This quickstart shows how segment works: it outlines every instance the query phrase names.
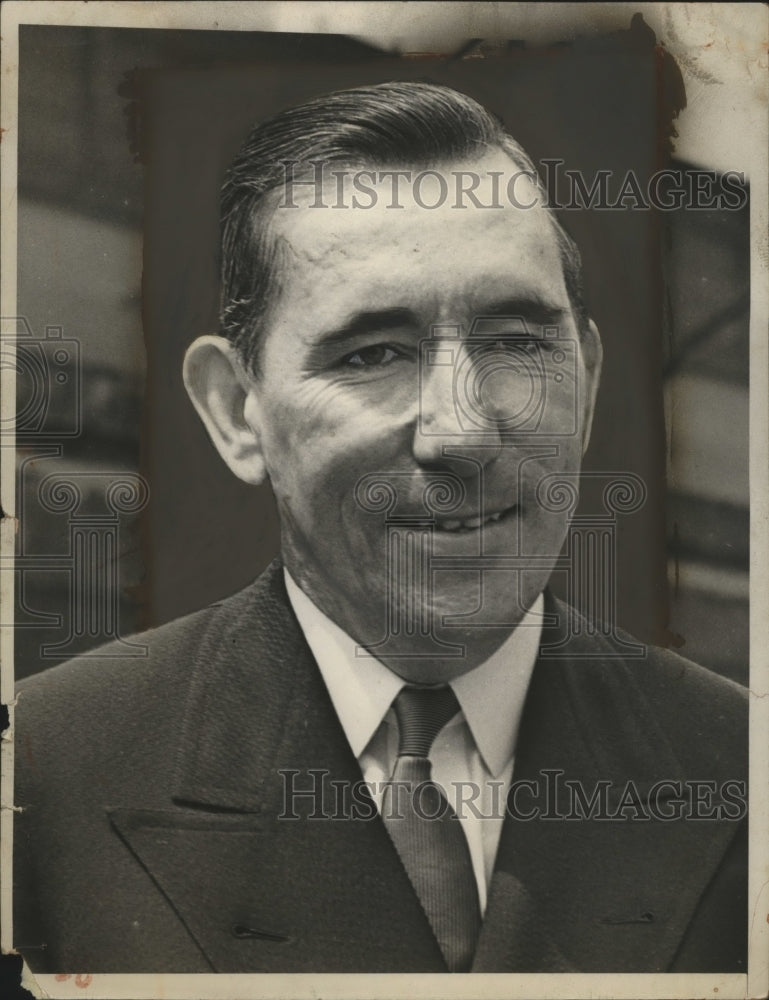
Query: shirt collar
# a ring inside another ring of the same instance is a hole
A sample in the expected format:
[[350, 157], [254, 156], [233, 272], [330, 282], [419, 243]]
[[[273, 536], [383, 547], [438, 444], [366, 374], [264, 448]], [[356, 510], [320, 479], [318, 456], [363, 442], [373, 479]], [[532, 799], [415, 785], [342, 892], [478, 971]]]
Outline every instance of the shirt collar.
[[542, 627], [544, 600], [541, 593], [519, 624], [498, 649], [484, 662], [469, 672], [454, 679], [451, 683], [480, 754], [488, 771], [496, 778], [513, 757], [525, 698], [538, 653]]
[[[394, 699], [406, 682], [375, 657], [357, 652], [358, 644], [319, 609], [284, 570], [289, 600], [322, 675], [336, 712], [355, 756], [360, 756], [384, 718]], [[450, 682], [487, 770], [496, 777], [512, 759], [525, 697], [538, 651], [542, 626], [543, 598], [541, 593], [519, 625], [494, 654], [476, 668]]]
[[297, 585], [288, 572], [284, 570], [288, 596], [308, 644], [319, 667], [336, 712], [355, 756], [359, 757], [371, 739], [405, 682], [374, 656], [357, 653], [358, 644], [323, 613]]

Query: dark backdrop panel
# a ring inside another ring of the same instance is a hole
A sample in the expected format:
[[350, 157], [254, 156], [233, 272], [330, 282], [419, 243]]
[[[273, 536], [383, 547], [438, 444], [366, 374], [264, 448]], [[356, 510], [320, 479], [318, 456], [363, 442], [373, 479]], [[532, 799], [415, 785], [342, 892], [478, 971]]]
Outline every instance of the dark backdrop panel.
[[[276, 552], [275, 516], [268, 491], [237, 484], [222, 465], [186, 399], [180, 373], [184, 348], [197, 334], [216, 330], [216, 246], [218, 234], [218, 192], [224, 170], [253, 123], [285, 107], [328, 90], [393, 79], [412, 79], [449, 84], [472, 95], [497, 114], [535, 159], [556, 158], [590, 178], [601, 168], [618, 178], [632, 168], [641, 182], [663, 163], [674, 99], [651, 37], [632, 31], [602, 39], [534, 51], [514, 45], [474, 51], [464, 58], [386, 58], [375, 52], [346, 62], [336, 59], [332, 38], [323, 57], [300, 60], [303, 39], [283, 36], [275, 47], [298, 58], [270, 58], [251, 64], [150, 72], [140, 76], [141, 153], [145, 167], [144, 317], [149, 373], [142, 467], [153, 488], [145, 549], [151, 620], [160, 622], [197, 607], [247, 582]], [[588, 302], [605, 339], [605, 372], [587, 469], [637, 474], [648, 486], [645, 508], [619, 524], [618, 618], [626, 627], [645, 637], [663, 639], [666, 608], [664, 485], [665, 468], [662, 399], [662, 281], [658, 233], [652, 213], [641, 211], [564, 211], [563, 221], [583, 249]], [[600, 488], [587, 486], [581, 510], [600, 507]]]

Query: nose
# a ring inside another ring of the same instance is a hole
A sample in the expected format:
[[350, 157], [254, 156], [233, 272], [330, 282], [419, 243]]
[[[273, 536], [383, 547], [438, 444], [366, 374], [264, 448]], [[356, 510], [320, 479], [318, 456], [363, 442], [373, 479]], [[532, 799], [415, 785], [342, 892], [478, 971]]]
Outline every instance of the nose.
[[487, 466], [499, 456], [502, 444], [498, 421], [502, 415], [488, 401], [479, 399], [473, 391], [472, 368], [474, 361], [465, 344], [444, 342], [424, 358], [420, 370], [420, 393], [418, 413], [414, 431], [413, 454], [418, 464], [427, 467], [447, 469], [465, 478], [477, 474], [478, 466]]

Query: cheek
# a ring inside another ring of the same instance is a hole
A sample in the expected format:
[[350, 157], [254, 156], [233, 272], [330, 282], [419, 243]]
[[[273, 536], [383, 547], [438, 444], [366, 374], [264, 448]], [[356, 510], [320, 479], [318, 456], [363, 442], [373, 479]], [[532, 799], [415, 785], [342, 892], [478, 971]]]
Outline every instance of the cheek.
[[408, 435], [407, 426], [413, 417], [401, 401], [394, 400], [394, 393], [382, 385], [378, 394], [368, 387], [365, 392], [330, 384], [319, 384], [310, 380], [272, 395], [265, 395], [262, 410], [262, 444], [269, 467], [275, 470], [289, 468], [304, 475], [320, 472], [330, 465], [343, 470], [347, 464], [369, 466], [375, 461], [389, 462], [401, 451]]
[[265, 424], [262, 445], [271, 485], [278, 502], [293, 509], [316, 510], [322, 521], [332, 517], [337, 519], [355, 506], [355, 494], [357, 483], [362, 477], [395, 463], [397, 433], [388, 434], [384, 424], [369, 413], [350, 413], [346, 407], [334, 412], [292, 405], [280, 405], [271, 409]]

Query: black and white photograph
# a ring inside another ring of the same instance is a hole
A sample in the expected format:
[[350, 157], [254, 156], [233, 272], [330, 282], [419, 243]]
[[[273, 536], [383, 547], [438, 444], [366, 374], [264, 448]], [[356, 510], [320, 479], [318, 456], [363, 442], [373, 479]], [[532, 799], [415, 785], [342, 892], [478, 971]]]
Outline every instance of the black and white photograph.
[[769, 497], [768, 8], [756, 3], [6, 3], [2, 11], [2, 269], [0, 653], [3, 712], [1, 922], [4, 978], [23, 996], [67, 998], [694, 997], [747, 1000], [769, 989], [769, 615]]

